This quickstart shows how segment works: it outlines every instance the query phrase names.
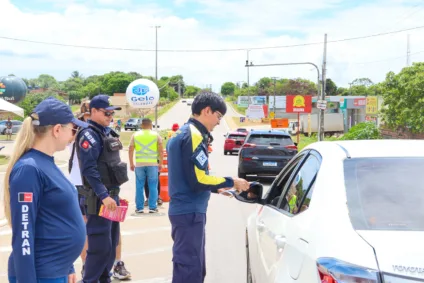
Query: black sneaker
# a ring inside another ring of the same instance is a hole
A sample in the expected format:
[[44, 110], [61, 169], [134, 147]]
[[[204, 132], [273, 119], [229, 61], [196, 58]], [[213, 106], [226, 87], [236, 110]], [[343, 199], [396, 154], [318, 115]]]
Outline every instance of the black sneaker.
[[164, 201], [160, 198], [158, 198], [157, 204], [158, 206], [162, 206], [163, 202]]
[[123, 261], [118, 261], [113, 270], [113, 277], [119, 279], [119, 280], [123, 280], [131, 278], [131, 274], [126, 269]]
[[156, 208], [154, 209], [149, 209], [149, 213], [157, 213], [160, 211]]
[[142, 209], [136, 209], [135, 212], [136, 214], [140, 214], [144, 213], [144, 210]]

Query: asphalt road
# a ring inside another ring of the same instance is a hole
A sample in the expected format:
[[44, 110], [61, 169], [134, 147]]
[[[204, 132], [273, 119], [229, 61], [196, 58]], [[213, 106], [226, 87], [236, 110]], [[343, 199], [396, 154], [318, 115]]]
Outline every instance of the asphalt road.
[[[123, 259], [128, 269], [132, 274], [132, 282], [149, 283], [156, 283], [171, 282], [172, 268], [172, 240], [170, 236], [170, 225], [167, 214], [167, 202], [163, 206], [158, 215], [147, 215], [138, 216], [134, 215], [135, 183], [135, 175], [131, 171], [129, 182], [123, 185], [121, 192], [121, 197], [128, 199], [130, 203], [130, 209], [127, 219], [121, 226], [123, 245]], [[241, 203], [236, 200], [220, 195], [213, 194], [209, 203], [206, 232], [207, 273], [206, 282], [233, 283], [246, 282], [245, 231], [246, 218], [255, 209], [255, 205]], [[213, 146], [213, 151], [210, 156], [211, 174], [222, 176], [237, 176], [237, 155], [223, 156], [224, 135], [229, 129], [224, 120], [213, 132], [214, 139]], [[157, 121], [161, 129], [170, 128], [173, 123], [184, 124], [190, 116], [191, 107], [180, 101], [170, 110]], [[10, 246], [11, 230], [5, 226], [0, 229], [0, 282], [7, 282], [7, 260], [11, 250]], [[81, 268], [81, 261], [77, 260], [75, 267], [79, 275]], [[128, 151], [122, 151], [122, 160], [128, 160]], [[227, 114], [232, 115], [232, 111], [230, 108]]]

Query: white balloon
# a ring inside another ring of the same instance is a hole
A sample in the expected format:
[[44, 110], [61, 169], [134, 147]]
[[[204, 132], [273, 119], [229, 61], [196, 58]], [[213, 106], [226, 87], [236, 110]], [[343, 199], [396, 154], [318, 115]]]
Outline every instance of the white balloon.
[[146, 79], [138, 79], [129, 84], [126, 91], [126, 97], [128, 102], [131, 107], [136, 108], [142, 108], [146, 109], [155, 107], [159, 101], [160, 95], [159, 90], [157, 86], [153, 81]]

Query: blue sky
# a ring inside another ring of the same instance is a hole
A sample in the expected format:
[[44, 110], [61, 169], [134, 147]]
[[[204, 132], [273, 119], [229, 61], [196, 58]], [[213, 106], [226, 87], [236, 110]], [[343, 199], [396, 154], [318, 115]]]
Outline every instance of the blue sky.
[[[86, 1], [70, 0], [0, 0], [2, 8], [2, 20], [0, 24], [0, 35], [32, 40], [80, 45], [150, 49], [155, 46], [153, 25], [161, 25], [158, 35], [160, 49], [208, 49], [241, 48], [294, 45], [312, 42], [321, 42], [326, 32], [329, 40], [366, 35], [423, 25], [424, 0], [304, 0], [300, 1], [284, 0], [164, 0], [149, 1], [125, 0], [90, 0]], [[148, 76], [154, 74], [155, 65], [154, 52], [130, 52], [82, 49], [44, 45], [0, 39], [0, 75], [11, 73], [24, 77], [36, 77], [42, 73], [49, 73], [63, 81], [72, 71], [77, 70], [86, 75], [102, 74], [111, 71], [137, 71]], [[327, 73], [337, 84], [346, 86], [357, 77], [368, 77], [377, 82], [383, 80], [388, 71], [398, 71], [406, 65], [406, 32], [393, 35], [339, 43], [329, 43], [327, 57]], [[159, 52], [158, 64], [159, 76], [182, 74], [188, 83], [201, 85], [212, 84], [218, 88], [223, 82], [247, 80], [244, 66], [246, 50], [232, 52], [172, 53]], [[296, 62], [309, 61], [321, 66], [323, 54], [322, 44], [305, 47], [264, 49], [250, 51], [250, 59], [256, 63]], [[316, 80], [314, 71], [304, 66], [250, 69], [250, 81], [254, 82], [263, 76], [275, 76], [292, 78], [301, 77]], [[412, 53], [424, 50], [424, 28], [411, 32]], [[412, 61], [424, 60], [424, 53], [413, 55]], [[358, 64], [372, 61], [382, 61], [377, 63]], [[401, 56], [405, 59], [387, 60]]]

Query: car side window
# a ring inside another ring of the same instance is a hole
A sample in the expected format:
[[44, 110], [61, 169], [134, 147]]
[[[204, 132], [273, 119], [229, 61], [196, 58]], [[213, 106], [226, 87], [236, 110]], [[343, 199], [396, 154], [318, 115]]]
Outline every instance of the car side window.
[[293, 215], [304, 211], [308, 209], [309, 207], [316, 177], [320, 167], [320, 160], [315, 155], [311, 154], [307, 158], [303, 164], [296, 170], [292, 174], [288, 185], [284, 191], [284, 197], [280, 201], [277, 207]]
[[296, 156], [290, 162], [277, 177], [271, 186], [270, 191], [266, 199], [267, 199], [267, 204], [277, 207], [278, 203], [279, 203], [284, 190], [285, 185], [288, 181], [290, 177], [295, 170], [305, 157], [308, 154], [304, 153]]

